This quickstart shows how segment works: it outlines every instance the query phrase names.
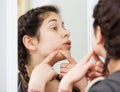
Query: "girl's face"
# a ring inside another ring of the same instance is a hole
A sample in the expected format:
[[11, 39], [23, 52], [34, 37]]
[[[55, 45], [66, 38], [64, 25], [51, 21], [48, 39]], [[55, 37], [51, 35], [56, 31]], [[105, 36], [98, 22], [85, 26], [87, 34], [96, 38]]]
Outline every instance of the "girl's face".
[[106, 51], [104, 47], [104, 39], [102, 34], [101, 33], [101, 29], [98, 25], [94, 30], [96, 32], [93, 32], [93, 49], [98, 56], [106, 57]]
[[98, 56], [98, 51], [99, 53], [98, 49], [99, 50], [97, 45], [97, 41], [95, 32], [93, 32], [93, 37], [92, 35], [93, 42], [92, 40], [93, 49]]
[[[64, 24], [61, 18], [58, 14], [51, 12], [50, 12], [48, 17], [43, 21], [43, 23], [39, 29], [40, 34], [38, 46], [37, 45], [39, 55], [43, 56], [44, 57], [48, 56], [51, 53], [56, 50], [63, 50], [67, 52], [68, 53], [70, 53], [71, 46], [71, 42], [69, 38], [70, 34], [64, 27]], [[65, 58], [60, 54], [58, 55], [57, 56], [58, 60], [61, 60]]]

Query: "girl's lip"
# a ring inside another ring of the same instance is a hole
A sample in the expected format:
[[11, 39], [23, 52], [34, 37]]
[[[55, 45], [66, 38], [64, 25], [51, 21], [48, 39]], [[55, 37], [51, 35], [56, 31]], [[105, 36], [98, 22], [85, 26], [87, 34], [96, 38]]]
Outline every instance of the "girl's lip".
[[71, 48], [71, 41], [69, 40], [64, 43], [62, 44], [68, 48]]
[[63, 44], [71, 45], [71, 41], [69, 40], [64, 43]]

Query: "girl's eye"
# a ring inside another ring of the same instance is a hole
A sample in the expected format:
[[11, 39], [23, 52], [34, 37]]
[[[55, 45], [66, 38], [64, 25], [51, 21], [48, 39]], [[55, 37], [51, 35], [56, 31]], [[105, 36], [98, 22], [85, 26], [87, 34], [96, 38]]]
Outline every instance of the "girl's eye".
[[63, 24], [62, 27], [65, 29], [63, 30], [67, 30]]
[[56, 27], [52, 27], [51, 30], [58, 30], [58, 28]]

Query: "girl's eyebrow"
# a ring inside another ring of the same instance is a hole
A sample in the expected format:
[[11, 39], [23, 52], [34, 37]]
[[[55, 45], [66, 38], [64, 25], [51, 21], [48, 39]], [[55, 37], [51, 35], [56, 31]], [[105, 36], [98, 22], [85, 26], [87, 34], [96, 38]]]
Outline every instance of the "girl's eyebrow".
[[47, 22], [49, 23], [53, 21], [57, 22], [57, 20], [56, 19], [52, 19]]

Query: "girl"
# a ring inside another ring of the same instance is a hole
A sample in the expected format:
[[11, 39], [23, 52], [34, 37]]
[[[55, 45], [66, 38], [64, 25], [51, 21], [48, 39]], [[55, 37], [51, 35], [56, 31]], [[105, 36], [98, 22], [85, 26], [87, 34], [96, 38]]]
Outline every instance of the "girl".
[[[109, 75], [102, 81], [97, 82], [90, 87], [91, 88], [86, 91], [91, 92], [119, 92], [120, 90], [120, 78], [119, 80], [120, 72], [120, 34], [120, 0], [99, 0], [99, 1], [94, 10], [94, 12], [93, 16], [95, 20], [94, 21], [94, 25], [93, 23], [94, 29], [93, 40], [94, 40], [93, 44], [94, 46], [93, 48], [95, 52], [97, 55], [105, 57], [105, 60], [104, 69], [103, 73], [109, 72]], [[59, 92], [71, 92], [71, 89], [76, 82], [80, 80], [86, 73], [92, 65], [90, 62], [88, 62], [90, 58], [94, 55], [92, 51], [87, 57], [78, 64], [68, 72], [62, 80], [59, 87]], [[71, 76], [72, 73], [72, 75], [77, 74], [76, 76]], [[81, 73], [80, 70], [83, 70]], [[73, 78], [70, 78], [71, 77]]]
[[[65, 53], [69, 55], [70, 55], [71, 43], [70, 38], [69, 40], [70, 34], [70, 32], [65, 29], [64, 26], [64, 21], [63, 23], [61, 16], [60, 18], [59, 12], [57, 8], [53, 6], [42, 6], [44, 7], [39, 7], [31, 10], [29, 11], [25, 14], [20, 17], [18, 21], [18, 63], [19, 75], [18, 88], [19, 92], [33, 91], [33, 92], [37, 90], [37, 91], [46, 92], [57, 92], [59, 84], [59, 78], [57, 77], [58, 75], [53, 68], [53, 65], [57, 62], [61, 60], [65, 59], [65, 56], [61, 54], [60, 50]], [[74, 61], [72, 62], [68, 63], [72, 65], [76, 64], [76, 62]], [[78, 92], [76, 89], [73, 91]]]
[[[71, 43], [70, 38], [69, 40], [70, 32], [68, 31], [64, 28], [64, 24], [59, 14], [59, 12], [57, 8], [52, 6], [42, 6], [44, 7], [39, 7], [35, 9], [33, 9], [29, 11], [24, 15], [19, 18], [18, 23], [18, 67], [20, 72], [19, 73], [19, 83], [18, 87], [19, 92], [24, 92], [27, 90], [30, 77], [31, 77], [32, 70], [39, 64], [49, 55], [54, 52], [56, 53], [56, 56], [55, 54], [54, 59], [50, 60], [51, 61], [47, 60], [47, 62], [49, 61], [49, 66], [50, 65], [52, 66], [57, 62], [66, 58], [61, 55], [62, 54], [57, 54], [58, 53], [59, 52], [55, 52], [60, 49], [66, 52], [66, 53], [70, 53]], [[49, 90], [51, 90], [51, 92], [57, 92], [59, 81], [55, 78], [54, 78], [51, 83], [47, 85], [47, 87], [46, 91]], [[43, 80], [41, 78], [41, 84], [43, 84]], [[54, 86], [55, 87], [50, 87], [50, 86]], [[44, 67], [42, 68], [46, 68], [48, 67]], [[47, 73], [45, 72], [44, 72], [45, 74]], [[56, 76], [56, 75], [57, 74], [53, 75]], [[47, 77], [49, 78], [48, 75]], [[41, 73], [40, 75], [42, 75]]]

